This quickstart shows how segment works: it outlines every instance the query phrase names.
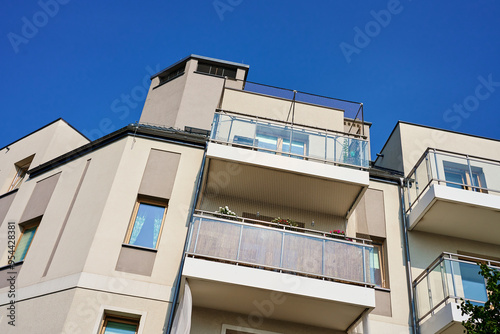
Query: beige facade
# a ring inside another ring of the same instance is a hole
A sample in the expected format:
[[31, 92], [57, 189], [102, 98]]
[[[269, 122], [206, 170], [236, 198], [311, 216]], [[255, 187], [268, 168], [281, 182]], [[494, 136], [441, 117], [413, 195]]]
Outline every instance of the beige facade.
[[[140, 122], [91, 142], [61, 119], [1, 149], [0, 173], [0, 333], [106, 333], [106, 329], [121, 328], [128, 333], [191, 333], [224, 334], [247, 333], [267, 334], [286, 333], [454, 333], [461, 330], [456, 308], [459, 297], [476, 300], [480, 279], [470, 274], [478, 257], [497, 267], [500, 256], [500, 229], [491, 222], [498, 221], [500, 184], [499, 141], [399, 122], [375, 162], [370, 157], [370, 124], [364, 121], [362, 104], [247, 82], [248, 65], [191, 55], [153, 76]], [[470, 232], [470, 221], [478, 228]]]

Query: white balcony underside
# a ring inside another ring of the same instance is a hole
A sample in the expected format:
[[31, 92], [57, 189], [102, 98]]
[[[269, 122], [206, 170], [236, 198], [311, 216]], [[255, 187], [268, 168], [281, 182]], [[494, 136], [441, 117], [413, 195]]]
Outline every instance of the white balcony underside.
[[259, 313], [265, 317], [281, 320], [340, 330], [345, 330], [367, 309], [373, 309], [375, 305], [375, 289], [352, 285], [320, 280], [265, 270], [251, 268], [193, 258], [186, 258], [182, 276], [188, 279], [193, 297], [193, 305], [197, 306], [250, 315]]
[[422, 231], [494, 244], [500, 244], [500, 196], [496, 195], [470, 191], [434, 184], [428, 190], [414, 207], [409, 215], [409, 222], [410, 230]]
[[449, 303], [442, 308], [433, 315], [431, 316], [420, 325], [420, 333], [425, 334], [433, 334], [437, 333], [442, 334], [464, 334], [464, 328], [461, 324], [462, 321], [467, 319], [467, 316], [462, 316], [461, 311], [456, 307], [460, 304], [454, 303]]
[[261, 201], [274, 204], [305, 209], [340, 216], [346, 216], [351, 208], [355, 205], [369, 185], [369, 173], [363, 170], [332, 165], [314, 161], [303, 160], [241, 148], [213, 143], [209, 143], [207, 153], [209, 160], [209, 176], [206, 187], [207, 193], [215, 193], [244, 199]]

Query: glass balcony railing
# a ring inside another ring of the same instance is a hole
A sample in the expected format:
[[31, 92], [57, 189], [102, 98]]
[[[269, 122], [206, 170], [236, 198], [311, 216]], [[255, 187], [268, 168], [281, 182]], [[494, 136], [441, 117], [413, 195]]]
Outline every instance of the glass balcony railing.
[[477, 304], [484, 304], [487, 300], [487, 292], [484, 278], [479, 274], [480, 268], [478, 262], [485, 263], [494, 268], [500, 269], [494, 266], [492, 262], [487, 260], [472, 257], [453, 254], [444, 253], [439, 257], [414, 281], [413, 286], [417, 305], [417, 311], [419, 322], [432, 315], [445, 305], [451, 302], [461, 303], [461, 300], [467, 300]]
[[368, 141], [332, 132], [328, 132], [294, 125], [227, 113], [216, 112], [214, 118], [211, 134], [211, 141], [227, 143], [274, 154], [300, 159], [315, 160], [365, 168], [369, 168]]
[[341, 236], [337, 237], [327, 233], [295, 227], [279, 225], [267, 222], [233, 217], [221, 218], [214, 214], [198, 211], [193, 217], [187, 251], [187, 255], [257, 268], [289, 273], [310, 277], [319, 278], [371, 287], [375, 285], [375, 280], [377, 264], [374, 248], [370, 245], [368, 240], [346, 238]]
[[428, 149], [419, 160], [416, 165], [410, 173], [406, 180], [405, 195], [405, 202], [407, 211], [411, 210], [421, 197], [429, 188], [433, 184], [440, 184], [455, 188], [472, 191], [500, 195], [500, 162], [486, 159], [478, 158], [460, 154], [433, 149]]

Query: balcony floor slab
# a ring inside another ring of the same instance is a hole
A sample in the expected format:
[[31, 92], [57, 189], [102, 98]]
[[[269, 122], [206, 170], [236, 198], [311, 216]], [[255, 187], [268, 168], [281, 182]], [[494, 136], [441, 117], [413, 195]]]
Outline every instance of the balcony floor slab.
[[409, 226], [410, 230], [421, 231], [488, 243], [496, 244], [500, 244], [500, 197], [497, 195], [474, 192], [435, 184], [430, 186], [426, 193], [425, 193], [409, 214]]
[[246, 314], [259, 312], [266, 317], [345, 331], [365, 310], [372, 310], [375, 306], [375, 292], [373, 288], [320, 280], [271, 271], [216, 262], [193, 258], [186, 258], [182, 276], [188, 279], [193, 297], [193, 305], [202, 307]]
[[420, 333], [425, 334], [433, 334], [437, 333], [444, 334], [464, 334], [464, 328], [461, 324], [461, 322], [467, 319], [467, 316], [462, 316], [460, 311], [457, 307], [459, 304], [453, 302], [446, 305], [438, 311], [423, 322], [420, 326]]

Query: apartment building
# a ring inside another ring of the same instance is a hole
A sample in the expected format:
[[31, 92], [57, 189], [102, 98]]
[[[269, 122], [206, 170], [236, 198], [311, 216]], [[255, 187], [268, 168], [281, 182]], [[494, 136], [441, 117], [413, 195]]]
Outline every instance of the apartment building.
[[374, 162], [370, 154], [370, 123], [365, 120], [363, 104], [248, 82], [248, 65], [191, 55], [153, 76], [140, 121], [91, 142], [61, 119], [1, 149], [0, 245], [0, 281], [0, 332], [5, 333], [250, 333], [459, 333], [461, 316], [456, 307], [460, 297], [481, 302], [487, 293], [477, 271], [478, 258], [496, 267], [500, 252], [500, 229], [495, 226], [500, 210], [500, 198], [495, 193], [499, 164], [499, 141], [399, 122]]
[[406, 175], [404, 189], [404, 215], [406, 219], [407, 235], [411, 260], [412, 284], [419, 333], [464, 333], [460, 322], [465, 319], [457, 307], [463, 299], [483, 304], [488, 298], [483, 279], [479, 274], [477, 263], [485, 263], [496, 268], [500, 267], [500, 211], [500, 173], [500, 141], [417, 125], [399, 122], [394, 129], [376, 161], [374, 166], [389, 167], [402, 171]]

